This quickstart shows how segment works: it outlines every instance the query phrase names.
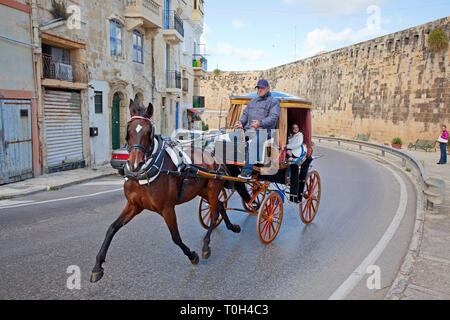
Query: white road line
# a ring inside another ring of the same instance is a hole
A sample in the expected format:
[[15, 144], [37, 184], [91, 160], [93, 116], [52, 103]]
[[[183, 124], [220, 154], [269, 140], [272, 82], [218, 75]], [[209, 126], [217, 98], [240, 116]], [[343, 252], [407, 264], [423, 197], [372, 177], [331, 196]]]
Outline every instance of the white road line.
[[5, 209], [21, 207], [33, 205], [34, 206], [36, 205], [63, 201], [75, 199], [92, 197], [103, 194], [110, 193], [123, 190], [123, 188], [118, 188], [120, 189], [116, 189], [104, 191], [86, 195], [75, 196], [71, 197], [56, 199], [40, 201], [19, 204], [1, 207], [0, 206], [0, 210]]
[[123, 185], [125, 181], [123, 180], [105, 180], [107, 181], [89, 182], [81, 185], [84, 186], [97, 186], [114, 185]]
[[1, 201], [0, 202], [0, 208], [8, 206], [8, 207], [19, 204], [23, 204], [27, 203], [34, 202], [34, 200], [23, 200], [19, 201], [13, 200], [3, 200]]
[[366, 274], [367, 266], [373, 265], [380, 256], [396, 232], [403, 218], [406, 211], [407, 201], [407, 191], [405, 183], [395, 171], [389, 168], [386, 169], [390, 170], [400, 185], [400, 201], [395, 215], [391, 223], [382, 237], [366, 258], [363, 261], [341, 285], [328, 299], [331, 300], [343, 300]]

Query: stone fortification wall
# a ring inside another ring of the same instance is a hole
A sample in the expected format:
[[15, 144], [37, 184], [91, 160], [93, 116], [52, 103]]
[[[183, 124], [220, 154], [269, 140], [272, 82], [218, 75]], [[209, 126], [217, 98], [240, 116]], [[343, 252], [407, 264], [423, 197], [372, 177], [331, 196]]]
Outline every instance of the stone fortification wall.
[[[370, 141], [389, 144], [394, 137], [401, 137], [405, 145], [420, 138], [425, 139], [436, 139], [440, 132], [441, 123], [450, 126], [450, 47], [435, 53], [427, 44], [428, 35], [438, 26], [450, 37], [450, 16], [419, 26], [302, 60], [263, 71], [237, 72], [222, 72], [218, 75], [211, 72], [201, 83], [201, 95], [205, 96], [206, 109], [203, 118], [211, 127], [217, 127], [219, 123], [221, 105], [225, 117], [228, 108], [230, 95], [243, 94], [252, 92], [258, 79], [262, 77], [269, 81], [273, 90], [287, 92], [313, 101], [314, 108], [312, 122], [314, 135], [335, 135], [341, 137], [353, 138], [360, 134], [371, 133]], [[225, 121], [223, 117], [220, 124], [224, 126]]]

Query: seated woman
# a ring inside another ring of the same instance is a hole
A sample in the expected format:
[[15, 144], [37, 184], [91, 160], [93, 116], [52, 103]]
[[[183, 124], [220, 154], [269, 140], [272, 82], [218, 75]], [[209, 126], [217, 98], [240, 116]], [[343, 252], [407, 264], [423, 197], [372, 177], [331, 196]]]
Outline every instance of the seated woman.
[[292, 124], [292, 133], [288, 138], [288, 144], [286, 145], [287, 151], [287, 160], [290, 161], [294, 160], [294, 158], [298, 158], [301, 157], [302, 153], [306, 151], [306, 147], [304, 146], [303, 145], [303, 135], [301, 132], [297, 123]]

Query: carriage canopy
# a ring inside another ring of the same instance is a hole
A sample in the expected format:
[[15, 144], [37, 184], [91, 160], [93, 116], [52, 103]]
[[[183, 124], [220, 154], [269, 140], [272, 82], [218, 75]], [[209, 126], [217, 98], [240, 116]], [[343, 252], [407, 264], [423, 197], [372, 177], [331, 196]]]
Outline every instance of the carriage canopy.
[[[304, 141], [308, 148], [311, 147], [311, 116], [312, 102], [306, 99], [292, 95], [283, 92], [271, 91], [272, 96], [280, 101], [280, 116], [276, 128], [279, 129], [280, 137], [279, 137], [281, 146], [286, 146], [287, 142], [287, 138], [292, 124], [297, 123], [304, 136]], [[245, 108], [249, 101], [258, 96], [256, 92], [250, 94], [239, 96], [230, 96], [230, 106], [227, 118], [227, 126], [230, 127], [234, 125], [240, 118]]]

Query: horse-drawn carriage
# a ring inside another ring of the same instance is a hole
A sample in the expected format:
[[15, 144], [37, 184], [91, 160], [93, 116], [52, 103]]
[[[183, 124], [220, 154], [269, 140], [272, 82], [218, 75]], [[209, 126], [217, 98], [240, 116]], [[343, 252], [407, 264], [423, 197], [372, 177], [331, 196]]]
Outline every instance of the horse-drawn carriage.
[[[224, 204], [226, 210], [240, 211], [257, 216], [257, 231], [260, 239], [263, 243], [267, 244], [274, 240], [281, 226], [283, 215], [283, 205], [286, 201], [299, 205], [300, 217], [303, 222], [307, 224], [312, 222], [318, 210], [321, 194], [321, 184], [318, 172], [310, 169], [312, 160], [311, 121], [311, 102], [304, 99], [283, 93], [271, 91], [271, 95], [280, 100], [280, 116], [276, 127], [278, 136], [270, 138], [265, 144], [262, 159], [253, 168], [256, 173], [250, 181], [235, 178], [245, 163], [230, 159], [222, 159], [233, 176], [221, 178], [225, 180], [230, 180], [234, 182], [233, 187], [224, 188], [220, 194], [220, 199]], [[304, 146], [300, 157], [292, 159], [287, 159], [287, 145], [289, 130], [294, 123], [298, 125], [303, 135]], [[256, 97], [256, 93], [248, 95], [230, 97], [230, 106], [227, 118], [227, 127], [231, 128], [241, 116], [244, 109], [250, 100]], [[211, 221], [210, 210], [207, 200], [200, 198], [198, 212], [201, 225], [208, 230]], [[241, 195], [243, 208], [231, 208], [227, 206], [229, 200], [236, 190]], [[215, 151], [219, 150], [222, 140], [216, 139]], [[220, 224], [222, 220], [220, 216], [215, 226]], [[245, 145], [245, 141], [241, 141], [241, 145]]]
[[[304, 223], [311, 223], [317, 212], [321, 195], [321, 186], [319, 174], [310, 168], [312, 160], [311, 119], [311, 102], [284, 93], [272, 92], [272, 96], [279, 99], [281, 108], [275, 134], [266, 140], [263, 147], [263, 157], [253, 168], [256, 172], [249, 181], [238, 176], [246, 161], [236, 161], [235, 156], [230, 160], [224, 156], [222, 164], [217, 159], [220, 148], [228, 143], [220, 131], [215, 136], [213, 153], [207, 151], [203, 143], [201, 148], [192, 147], [185, 151], [186, 142], [175, 139], [167, 139], [155, 134], [155, 128], [152, 122], [153, 107], [151, 103], [146, 107], [131, 100], [129, 106], [131, 118], [127, 126], [126, 138], [128, 146], [129, 157], [124, 168], [125, 177], [124, 192], [127, 202], [119, 217], [111, 224], [96, 258], [96, 262], [91, 275], [91, 283], [101, 279], [103, 275], [103, 264], [114, 234], [145, 209], [158, 213], [163, 217], [174, 241], [193, 264], [199, 263], [199, 256], [182, 242], [178, 229], [175, 206], [190, 201], [200, 195], [198, 211], [201, 224], [208, 230], [203, 240], [202, 257], [207, 260], [211, 253], [209, 245], [211, 233], [224, 219], [227, 228], [236, 234], [240, 232], [240, 226], [232, 224], [227, 214], [227, 210], [241, 211], [257, 216], [257, 231], [261, 241], [267, 244], [274, 240], [280, 228], [283, 216], [283, 206], [285, 200], [299, 205], [300, 217]], [[288, 159], [286, 154], [287, 150], [288, 130], [293, 123], [297, 123], [304, 137], [304, 149], [298, 158]], [[239, 119], [245, 106], [255, 95], [232, 96], [227, 122], [229, 128]], [[228, 208], [228, 201], [235, 191], [241, 195], [243, 208]], [[232, 141], [234, 155], [240, 148], [245, 150], [246, 142], [244, 138], [241, 142]], [[199, 163], [191, 160], [200, 158]]]

